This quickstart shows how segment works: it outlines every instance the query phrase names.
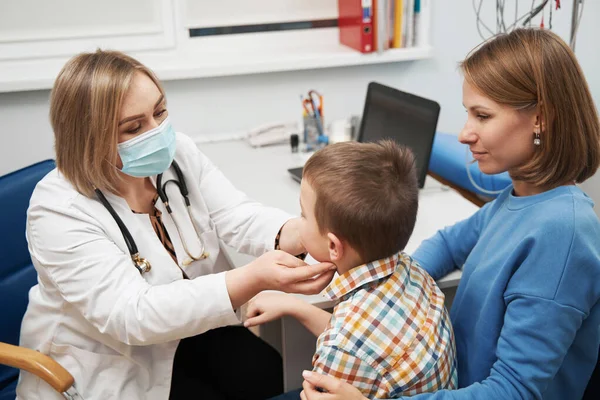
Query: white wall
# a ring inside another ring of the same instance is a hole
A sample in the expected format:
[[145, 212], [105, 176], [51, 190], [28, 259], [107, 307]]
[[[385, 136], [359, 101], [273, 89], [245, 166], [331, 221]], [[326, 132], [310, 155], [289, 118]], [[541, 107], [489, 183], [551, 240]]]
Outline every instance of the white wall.
[[[325, 95], [325, 114], [328, 121], [361, 113], [367, 84], [373, 80], [434, 99], [440, 103], [442, 109], [438, 129], [448, 132], [459, 132], [465, 116], [461, 101], [461, 78], [457, 71], [457, 64], [481, 39], [477, 33], [472, 1], [437, 1], [433, 2], [432, 39], [435, 55], [432, 59], [391, 64], [291, 72], [165, 82], [170, 111], [175, 128], [192, 136], [241, 131], [269, 121], [297, 119], [300, 111], [299, 95], [310, 89], [317, 89]], [[43, 159], [53, 157], [53, 138], [48, 119], [48, 91], [0, 93], [0, 115], [2, 144], [0, 148], [0, 175]], [[590, 84], [596, 103], [600, 105], [600, 56], [597, 50], [597, 41], [600, 36], [600, 27], [594, 19], [600, 14], [600, 2], [587, 0], [576, 51]], [[554, 30], [566, 39], [570, 20], [571, 1], [562, 1], [563, 9], [554, 14]], [[493, 2], [486, 2], [486, 21], [494, 27]], [[597, 198], [600, 202], [600, 176], [590, 190], [596, 189]]]

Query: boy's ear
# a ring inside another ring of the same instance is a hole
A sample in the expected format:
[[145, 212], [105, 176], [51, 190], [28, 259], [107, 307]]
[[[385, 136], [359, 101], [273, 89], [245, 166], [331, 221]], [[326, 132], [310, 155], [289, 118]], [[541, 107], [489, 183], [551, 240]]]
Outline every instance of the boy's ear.
[[342, 258], [344, 254], [345, 249], [344, 248], [344, 243], [333, 233], [329, 232], [327, 235], [328, 241], [329, 259], [334, 263]]

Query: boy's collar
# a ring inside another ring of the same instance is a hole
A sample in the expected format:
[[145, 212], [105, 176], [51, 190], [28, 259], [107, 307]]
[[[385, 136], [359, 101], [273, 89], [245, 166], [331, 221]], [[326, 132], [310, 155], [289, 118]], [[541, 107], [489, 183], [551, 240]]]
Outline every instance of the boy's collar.
[[389, 257], [361, 265], [351, 269], [345, 273], [336, 277], [325, 289], [323, 293], [326, 297], [332, 300], [336, 300], [341, 298], [351, 292], [367, 284], [389, 276], [399, 267], [405, 271], [411, 263], [410, 257], [402, 251]]

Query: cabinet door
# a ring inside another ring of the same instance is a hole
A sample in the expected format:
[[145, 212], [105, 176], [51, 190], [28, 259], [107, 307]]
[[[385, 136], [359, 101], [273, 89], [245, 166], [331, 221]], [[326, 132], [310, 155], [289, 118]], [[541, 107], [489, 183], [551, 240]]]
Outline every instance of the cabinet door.
[[155, 50], [174, 48], [175, 44], [173, 9], [172, 0], [17, 0], [0, 0], [1, 5], [0, 20], [0, 60], [17, 60], [63, 56], [70, 56], [81, 51], [92, 51], [98, 48], [126, 51]]
[[190, 28], [200, 28], [230, 26], [249, 25], [289, 22], [331, 19], [336, 19], [338, 15], [337, 6], [337, 0], [229, 0], [209, 1], [185, 0], [185, 27]]

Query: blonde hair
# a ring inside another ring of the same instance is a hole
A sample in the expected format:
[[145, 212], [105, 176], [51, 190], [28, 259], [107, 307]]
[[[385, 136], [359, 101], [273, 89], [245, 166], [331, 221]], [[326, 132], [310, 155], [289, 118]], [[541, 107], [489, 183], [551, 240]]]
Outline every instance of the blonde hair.
[[512, 107], [517, 110], [538, 110], [541, 116], [541, 145], [536, 147], [536, 151], [532, 159], [524, 165], [510, 172], [513, 179], [520, 180], [539, 186], [554, 187], [574, 182], [583, 182], [595, 173], [600, 163], [600, 126], [597, 112], [585, 78], [573, 52], [561, 38], [548, 30], [530, 29], [518, 29], [506, 34], [499, 35], [474, 50], [461, 64], [461, 68], [468, 83], [497, 103]]
[[391, 140], [384, 140], [374, 143], [347, 142], [330, 145], [316, 152], [306, 163], [303, 169], [303, 179], [307, 180], [316, 193], [315, 216], [319, 230], [323, 234], [329, 231], [348, 242], [365, 263], [388, 257], [404, 249], [414, 229], [418, 206], [418, 183], [415, 165], [415, 159], [411, 151]]
[[95, 188], [116, 193], [120, 177], [117, 169], [118, 119], [123, 100], [135, 73], [140, 72], [145, 73], [157, 86], [160, 92], [164, 94], [163, 88], [153, 72], [136, 60], [120, 52], [98, 50], [93, 53], [82, 53], [69, 60], [59, 73], [51, 93], [50, 104], [50, 119], [55, 137], [56, 164], [59, 171], [71, 182], [78, 192], [89, 197], [93, 196]]

